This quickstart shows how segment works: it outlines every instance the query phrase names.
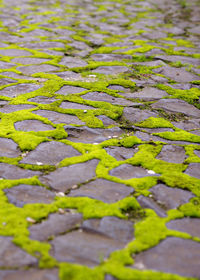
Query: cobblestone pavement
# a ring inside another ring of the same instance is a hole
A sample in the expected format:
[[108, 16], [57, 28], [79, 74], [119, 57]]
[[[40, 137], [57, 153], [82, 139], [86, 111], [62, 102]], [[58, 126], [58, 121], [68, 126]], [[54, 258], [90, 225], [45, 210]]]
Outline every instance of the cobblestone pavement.
[[0, 0], [0, 280], [157, 280], [177, 280], [200, 279], [200, 87], [199, 38], [200, 2], [192, 0], [104, 0]]

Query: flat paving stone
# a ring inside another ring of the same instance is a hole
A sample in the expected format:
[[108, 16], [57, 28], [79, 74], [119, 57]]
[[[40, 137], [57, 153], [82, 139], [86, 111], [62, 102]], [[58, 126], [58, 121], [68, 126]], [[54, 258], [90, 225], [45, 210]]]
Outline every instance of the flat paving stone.
[[9, 202], [14, 204], [18, 207], [22, 207], [26, 204], [33, 203], [43, 203], [47, 204], [48, 203], [52, 203], [54, 200], [55, 194], [52, 192], [40, 186], [24, 185], [23, 184], [11, 188], [9, 189], [4, 189], [5, 192], [8, 198]]
[[21, 84], [10, 86], [1, 90], [0, 91], [0, 95], [6, 96], [8, 97], [12, 97], [12, 98], [17, 96], [23, 93], [28, 93], [36, 90], [40, 88], [42, 86], [38, 85], [29, 83], [27, 84]]
[[57, 99], [45, 96], [38, 96], [28, 99], [29, 102], [35, 102], [39, 104], [50, 104], [56, 101], [57, 101]]
[[128, 67], [124, 66], [102, 66], [98, 67], [91, 72], [98, 73], [108, 75], [114, 75], [122, 73], [129, 73], [130, 71]]
[[40, 174], [40, 172], [36, 171], [29, 170], [20, 168], [20, 167], [13, 165], [12, 165], [5, 163], [0, 163], [0, 178], [16, 180], [15, 179], [27, 178], [35, 176]]
[[62, 143], [54, 141], [50, 142], [46, 142], [42, 143], [33, 151], [32, 151], [25, 157], [19, 163], [35, 164], [39, 163], [45, 165], [45, 164], [50, 165], [55, 165], [57, 164], [65, 158], [81, 155], [80, 153], [71, 146], [70, 145], [66, 145], [63, 143]]
[[156, 158], [160, 160], [161, 160], [172, 163], [183, 163], [186, 158], [185, 150], [184, 148], [180, 146], [164, 145], [161, 151]]
[[100, 115], [96, 117], [102, 121], [104, 126], [117, 125], [118, 125], [118, 123], [108, 117], [104, 115]]
[[137, 199], [137, 200], [142, 208], [148, 208], [154, 210], [158, 216], [162, 217], [166, 217], [167, 216], [165, 210], [152, 199], [148, 197], [146, 197], [142, 195], [140, 195]]
[[167, 93], [161, 90], [155, 88], [149, 87], [147, 87], [143, 89], [143, 90], [127, 94], [125, 94], [126, 97], [133, 98], [138, 98], [142, 100], [148, 101], [152, 101], [160, 99], [168, 95]]
[[85, 123], [80, 120], [76, 116], [68, 114], [60, 113], [54, 111], [46, 110], [38, 110], [33, 113], [36, 114], [40, 116], [44, 117], [48, 119], [52, 122], [56, 124], [64, 123], [65, 124], [69, 124], [82, 125]]
[[79, 93], [86, 91], [86, 89], [81, 87], [71, 86], [66, 85], [64, 86], [59, 90], [56, 92], [54, 93], [64, 95]]
[[59, 70], [59, 68], [55, 66], [47, 64], [40, 64], [42, 65], [37, 65], [23, 66], [17, 67], [17, 71], [18, 70], [21, 72], [25, 75], [30, 75], [41, 72], [48, 72], [46, 73], [54, 71]]
[[200, 156], [200, 150], [194, 150], [194, 154], [198, 156], [199, 158]]
[[34, 109], [35, 107], [36, 106], [25, 104], [26, 105], [22, 104], [20, 105], [6, 105], [1, 108], [0, 107], [0, 112], [8, 114], [6, 113], [9, 113], [22, 110]]
[[[134, 166], [129, 164], [123, 164], [119, 166], [111, 170], [110, 170], [109, 174], [113, 176], [119, 177], [119, 178], [127, 180], [126, 179], [136, 178], [140, 178], [148, 176], [152, 176], [152, 175], [148, 173], [148, 171], [143, 168], [138, 166]], [[157, 176], [159, 174], [154, 174], [154, 176]]]
[[95, 159], [82, 163], [72, 165], [65, 167], [59, 168], [56, 170], [47, 175], [40, 177], [41, 181], [49, 186], [56, 191], [65, 192], [70, 189], [75, 185], [86, 182], [87, 181], [95, 177], [96, 175], [96, 168], [99, 161]]
[[120, 160], [122, 161], [133, 157], [134, 155], [138, 150], [136, 147], [136, 149], [130, 148], [120, 147], [110, 146], [112, 147], [105, 148], [106, 152], [110, 155], [114, 157], [116, 159], [120, 161]]
[[200, 237], [200, 220], [196, 218], [182, 218], [184, 219], [179, 219], [173, 220], [169, 222], [166, 224], [169, 229], [175, 230], [188, 233], [189, 234], [192, 236], [196, 237]]
[[177, 188], [170, 188], [163, 184], [158, 184], [148, 190], [153, 194], [153, 198], [160, 206], [161, 204], [163, 208], [167, 210], [178, 208], [180, 205], [188, 203], [189, 200], [194, 196], [191, 192]]
[[127, 60], [131, 60], [132, 58], [132, 56], [130, 55], [114, 54], [108, 54], [104, 53], [106, 54], [94, 54], [90, 56], [94, 61], [112, 61]]
[[154, 270], [159, 271], [176, 274], [187, 277], [194, 277], [199, 278], [200, 276], [199, 266], [200, 250], [200, 244], [197, 242], [174, 237], [169, 237], [163, 241], [155, 247], [141, 253], [136, 256], [135, 261], [134, 267], [138, 268], [137, 265], [142, 263], [145, 269], [150, 270]]
[[196, 178], [200, 179], [200, 163], [190, 163], [188, 167], [185, 172], [185, 174], [189, 175]]
[[54, 128], [50, 125], [44, 124], [43, 122], [36, 120], [23, 120], [25, 121], [20, 121], [15, 123], [14, 125], [16, 130], [27, 131], [25, 132], [32, 131], [44, 131], [53, 130]]
[[83, 67], [87, 65], [88, 65], [88, 63], [81, 59], [76, 57], [64, 56], [66, 57], [63, 57], [60, 63], [61, 64], [67, 66], [69, 68], [79, 67]]
[[57, 237], [51, 242], [52, 246], [51, 255], [55, 257], [58, 260], [62, 262], [76, 263], [84, 265], [91, 267], [98, 265], [101, 261], [103, 259], [107, 258], [110, 254], [112, 252], [123, 248], [125, 244], [120, 240], [116, 240], [109, 237], [104, 234], [98, 232], [90, 231], [82, 229], [83, 230], [75, 231], [71, 232], [62, 236]]
[[12, 243], [12, 238], [10, 237], [0, 236], [0, 249], [1, 247], [0, 254], [0, 267], [9, 268], [23, 267], [35, 265], [37, 264], [37, 259], [34, 257], [28, 254], [24, 251]]
[[182, 68], [177, 68], [168, 66], [166, 67], [162, 67], [155, 70], [154, 71], [167, 77], [171, 79], [176, 81], [177, 82], [184, 82], [184, 83], [193, 81], [198, 79], [198, 76], [189, 72]]
[[99, 92], [90, 92], [82, 96], [83, 99], [95, 101], [99, 101], [108, 102], [114, 105], [129, 106], [133, 106], [138, 104], [122, 98], [117, 98], [109, 95], [105, 93]]
[[18, 146], [13, 140], [4, 138], [0, 138], [0, 157], [18, 157], [20, 155], [20, 151], [18, 150]]
[[174, 113], [181, 113], [187, 115], [185, 116], [190, 116], [196, 118], [200, 118], [200, 110], [184, 101], [179, 99], [162, 99], [151, 105], [152, 108], [157, 109], [163, 109], [169, 112]]
[[153, 58], [156, 59], [160, 59], [164, 61], [173, 62], [181, 61], [183, 63], [188, 63], [193, 65], [197, 65], [197, 67], [200, 63], [199, 60], [194, 58], [185, 56], [167, 55], [157, 55]]
[[81, 127], [70, 126], [66, 126], [64, 127], [68, 135], [68, 140], [75, 142], [90, 143], [100, 143], [113, 137], [113, 138], [117, 138], [119, 136], [123, 133], [123, 130], [118, 127], [114, 127], [109, 129], [89, 128], [85, 126]]
[[10, 48], [8, 49], [0, 49], [0, 55], [4, 56], [15, 57], [22, 56], [26, 56], [31, 55], [31, 53], [27, 51], [18, 49]]
[[106, 216], [108, 217], [104, 217], [101, 219], [92, 219], [86, 220], [83, 222], [82, 229], [84, 230], [93, 231], [109, 237], [115, 240], [119, 240], [119, 242], [123, 242], [125, 244], [129, 242], [134, 238], [134, 234], [133, 223], [130, 221], [125, 220], [117, 218], [118, 217]]
[[46, 220], [44, 220], [40, 223], [33, 225], [29, 227], [30, 237], [32, 239], [38, 240], [40, 241], [44, 241], [51, 237], [57, 236], [72, 230], [76, 229], [82, 224], [83, 218], [82, 220], [82, 215], [78, 213], [70, 214], [72, 213], [59, 214], [55, 213], [50, 215], [49, 216]]
[[72, 197], [89, 197], [95, 199], [100, 200], [106, 203], [113, 203], [120, 200], [124, 198], [133, 192], [134, 190], [133, 188], [125, 186], [125, 185], [102, 179], [98, 179], [96, 180], [83, 185], [78, 189], [74, 190], [71, 190], [70, 194], [67, 196]]
[[1, 69], [8, 69], [16, 66], [14, 65], [16, 64], [13, 64], [6, 62], [0, 61], [0, 65]]
[[127, 107], [125, 108], [124, 109], [123, 114], [124, 118], [126, 118], [129, 122], [134, 123], [141, 122], [150, 117], [155, 117], [158, 115], [156, 114], [155, 113], [148, 110], [142, 110], [135, 108]]
[[13, 59], [12, 58], [12, 62], [21, 64], [26, 65], [32, 64], [36, 65], [34, 64], [39, 64], [49, 61], [49, 59], [42, 58], [24, 57], [18, 57]]
[[60, 108], [67, 109], [75, 109], [88, 110], [93, 109], [91, 110], [97, 109], [91, 106], [86, 105], [73, 102], [65, 102], [65, 101], [61, 103]]
[[44, 280], [59, 280], [58, 274], [58, 270], [56, 269], [41, 269], [43, 270], [38, 269], [30, 268], [32, 269], [24, 270], [6, 270], [0, 271], [0, 279], [3, 280], [17, 280], [21, 279], [28, 280], [39, 280], [37, 279]]

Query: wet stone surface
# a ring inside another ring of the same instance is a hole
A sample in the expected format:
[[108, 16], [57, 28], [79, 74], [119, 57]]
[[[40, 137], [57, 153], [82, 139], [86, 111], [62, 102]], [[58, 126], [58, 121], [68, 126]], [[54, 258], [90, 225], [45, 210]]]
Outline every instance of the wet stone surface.
[[199, 269], [200, 249], [200, 216], [199, 212], [200, 198], [200, 119], [199, 18], [200, 8], [198, 0], [136, 0], [132, 1], [62, 0], [39, 1], [33, 0], [0, 0], [0, 280], [78, 280], [82, 279], [115, 280], [135, 279], [152, 280], [173, 280], [200, 279]]

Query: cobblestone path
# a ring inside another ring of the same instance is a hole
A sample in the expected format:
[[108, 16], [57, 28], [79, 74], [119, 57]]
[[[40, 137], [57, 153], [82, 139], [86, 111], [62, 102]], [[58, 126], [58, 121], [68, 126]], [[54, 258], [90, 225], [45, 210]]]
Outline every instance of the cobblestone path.
[[0, 280], [183, 280], [200, 279], [200, 73], [199, 52], [200, 40], [200, 2], [192, 0], [42, 0], [0, 0]]

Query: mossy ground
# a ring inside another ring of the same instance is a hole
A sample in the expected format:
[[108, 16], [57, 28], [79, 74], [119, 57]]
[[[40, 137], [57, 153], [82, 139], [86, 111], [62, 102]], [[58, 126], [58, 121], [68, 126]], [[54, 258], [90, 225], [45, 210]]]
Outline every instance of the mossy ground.
[[[38, 110], [46, 110], [75, 116], [90, 128], [112, 129], [113, 125], [107, 126], [97, 117], [104, 115], [117, 122], [117, 126], [124, 128], [123, 117], [124, 107], [104, 101], [87, 100], [81, 97], [90, 92], [105, 93], [112, 97], [133, 100], [123, 94], [134, 92], [146, 85], [151, 87], [153, 78], [166, 78], [154, 72], [160, 66], [152, 66], [147, 63], [156, 60], [156, 52], [171, 56], [180, 56], [195, 59], [199, 58], [195, 43], [190, 35], [184, 33], [179, 36], [165, 30], [166, 24], [160, 24], [156, 17], [156, 13], [160, 13], [162, 7], [139, 1], [105, 1], [94, 0], [79, 6], [58, 1], [40, 3], [36, 0], [28, 2], [28, 7], [25, 15], [21, 6], [16, 3], [11, 8], [9, 3], [0, 0], [0, 32], [7, 35], [1, 40], [5, 46], [0, 46], [0, 63], [7, 63], [0, 71], [0, 80], [9, 79], [8, 83], [0, 85], [1, 92], [11, 87], [22, 84], [39, 85], [39, 89], [29, 92], [22, 92], [13, 97], [0, 93], [0, 101], [7, 101], [9, 105], [35, 105], [33, 109], [25, 109], [8, 113], [0, 113], [0, 137], [13, 140], [17, 144], [21, 154], [15, 158], [0, 156], [0, 163], [7, 163], [26, 169], [49, 173], [58, 168], [84, 162], [93, 159], [99, 159], [95, 178], [101, 178], [126, 185], [135, 190], [130, 196], [111, 204], [87, 197], [56, 197], [52, 204], [27, 204], [20, 208], [10, 202], [3, 190], [22, 184], [49, 187], [41, 183], [38, 176], [26, 179], [12, 180], [1, 178], [0, 183], [0, 236], [12, 236], [15, 244], [38, 259], [38, 265], [41, 269], [58, 267], [60, 280], [104, 279], [107, 273], [120, 280], [172, 280], [195, 279], [188, 277], [155, 271], [134, 269], [129, 267], [134, 263], [134, 256], [159, 244], [161, 240], [171, 236], [194, 240], [200, 242], [199, 238], [167, 228], [165, 224], [171, 220], [186, 217], [200, 217], [200, 180], [184, 173], [190, 163], [200, 163], [200, 158], [193, 152], [199, 149], [200, 135], [175, 127], [167, 116], [158, 113], [157, 117], [150, 117], [133, 125], [138, 129], [169, 128], [174, 130], [155, 133], [151, 135], [161, 137], [162, 141], [144, 141], [134, 135], [125, 131], [122, 135], [97, 143], [82, 143], [69, 141], [65, 127], [65, 123], [57, 124], [47, 118], [34, 114]], [[31, 217], [37, 224], [46, 219], [51, 214], [61, 209], [71, 208], [83, 214], [84, 219], [98, 218], [113, 216], [134, 221], [134, 238], [124, 249], [114, 252], [94, 268], [68, 263], [60, 262], [51, 256], [50, 251], [51, 247], [50, 243], [30, 239], [27, 218]], [[195, 195], [189, 202], [167, 212], [167, 217], [161, 218], [151, 209], [143, 209], [137, 201], [139, 195], [150, 196], [149, 189], [159, 183], [163, 183], [169, 187], [188, 190]], [[35, 150], [41, 142], [57, 141], [73, 147], [80, 152], [80, 156], [64, 159], [57, 165], [36, 165], [20, 163], [25, 152]], [[167, 98], [175, 98], [184, 100], [199, 109], [199, 79], [190, 82], [190, 89], [175, 89], [170, 86], [177, 83], [167, 77], [167, 84], [153, 80], [153, 86], [164, 91], [168, 94]], [[183, 163], [171, 163], [156, 158], [166, 143], [164, 140], [189, 142], [189, 144], [179, 144], [185, 148], [187, 157]], [[19, 57], [44, 58], [49, 60], [39, 64], [46, 66], [47, 71], [28, 74], [24, 74], [19, 70], [23, 63], [13, 63], [15, 50], [31, 53]], [[125, 179], [109, 175], [109, 170], [124, 164], [142, 167], [147, 170], [152, 170], [160, 176]], [[42, 131], [21, 131], [16, 129], [15, 123], [27, 120], [37, 120], [52, 127], [52, 130]], [[138, 146], [138, 151], [131, 158], [119, 161], [107, 153], [105, 148], [112, 146], [132, 149]], [[94, 71], [100, 66], [126, 66], [129, 72], [113, 75], [105, 75]], [[107, 54], [130, 55], [132, 59], [125, 59], [109, 61], [94, 61], [90, 56], [94, 54]], [[69, 67], [61, 62], [64, 56], [77, 56], [86, 62], [86, 67]], [[84, 111], [80, 109], [64, 109], [59, 106], [65, 101], [91, 106], [95, 109]], [[4, 22], [3, 12], [8, 8], [12, 10], [19, 22], [17, 28], [11, 24]], [[64, 95], [57, 93], [64, 85], [85, 88], [83, 92]], [[32, 102], [28, 99], [41, 96], [56, 99], [50, 104]], [[188, 67], [188, 72], [194, 73], [193, 68], [199, 69], [194, 65], [177, 62], [167, 64], [174, 67]], [[149, 38], [144, 34], [157, 29], [162, 30], [163, 36]], [[62, 73], [69, 74], [71, 71], [79, 77], [66, 78]], [[140, 109], [150, 108], [151, 103], [138, 100], [145, 106]], [[183, 10], [187, 7], [186, 1], [178, 1]], [[142, 21], [152, 22], [154, 18], [156, 22], [152, 27]], [[55, 66], [57, 70], [48, 72], [48, 66]], [[167, 15], [168, 28], [174, 27]], [[41, 43], [54, 43], [45, 49]], [[13, 49], [13, 56], [3, 54]], [[110, 89], [112, 85], [120, 87], [118, 89]], [[112, 14], [106, 18], [103, 13]], [[118, 31], [114, 29], [108, 27], [118, 27]], [[38, 42], [42, 46], [35, 47]], [[55, 42], [63, 44], [58, 46]]]

